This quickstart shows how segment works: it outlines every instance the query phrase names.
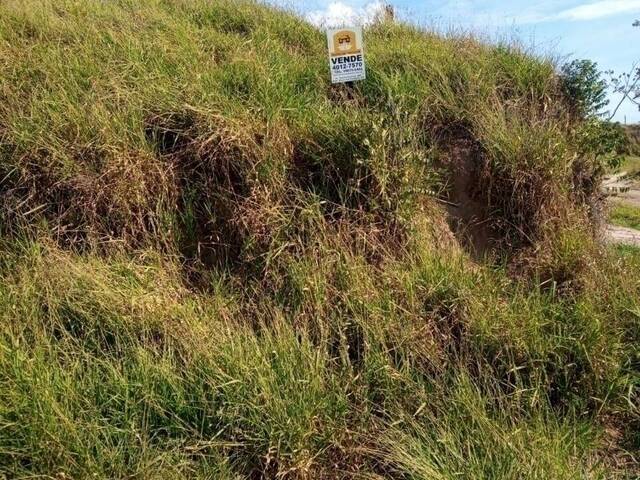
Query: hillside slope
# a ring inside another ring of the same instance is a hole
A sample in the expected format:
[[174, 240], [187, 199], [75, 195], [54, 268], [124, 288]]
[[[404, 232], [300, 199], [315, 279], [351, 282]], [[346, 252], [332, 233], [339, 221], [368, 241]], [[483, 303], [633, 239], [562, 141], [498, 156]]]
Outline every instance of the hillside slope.
[[598, 183], [603, 167], [589, 149], [583, 121], [571, 114], [553, 63], [510, 45], [488, 45], [466, 36], [446, 38], [403, 25], [379, 24], [365, 31], [368, 79], [352, 87], [329, 84], [324, 34], [293, 15], [256, 4], [221, 0], [13, 1], [0, 2], [0, 478], [443, 478], [630, 478], [638, 472], [640, 255], [635, 249], [611, 251], [598, 244]]

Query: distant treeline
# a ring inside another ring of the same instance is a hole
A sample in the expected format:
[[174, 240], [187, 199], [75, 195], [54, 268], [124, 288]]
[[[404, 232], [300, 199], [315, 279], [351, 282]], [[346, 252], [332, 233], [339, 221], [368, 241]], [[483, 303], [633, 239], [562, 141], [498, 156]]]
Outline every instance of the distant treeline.
[[640, 156], [640, 124], [636, 124], [634, 125], [629, 125], [625, 126], [625, 130], [628, 136], [629, 140], [629, 153]]

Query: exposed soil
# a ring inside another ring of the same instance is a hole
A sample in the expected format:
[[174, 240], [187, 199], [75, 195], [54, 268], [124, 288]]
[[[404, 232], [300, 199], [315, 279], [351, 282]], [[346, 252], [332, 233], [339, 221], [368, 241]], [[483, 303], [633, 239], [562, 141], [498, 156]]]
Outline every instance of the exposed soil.
[[640, 247], [640, 231], [634, 229], [612, 225], [608, 225], [605, 231], [606, 238], [609, 243], [631, 245]]
[[628, 192], [617, 195], [619, 196], [612, 197], [612, 202], [615, 202], [638, 208], [640, 208], [640, 182], [634, 182], [631, 186], [631, 188]]
[[446, 193], [448, 219], [452, 230], [458, 239], [474, 257], [481, 258], [489, 252], [492, 245], [491, 232], [489, 221], [489, 208], [485, 199], [478, 191], [481, 157], [478, 145], [469, 139], [460, 138], [452, 142], [445, 167], [449, 174]]

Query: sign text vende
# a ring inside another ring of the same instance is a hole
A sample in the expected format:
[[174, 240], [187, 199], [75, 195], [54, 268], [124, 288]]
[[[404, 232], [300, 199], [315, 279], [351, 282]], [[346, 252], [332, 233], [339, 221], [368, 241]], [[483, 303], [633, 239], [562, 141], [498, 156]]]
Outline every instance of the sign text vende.
[[360, 27], [353, 27], [331, 30], [327, 30], [327, 37], [329, 52], [332, 83], [350, 82], [365, 79], [366, 77], [362, 35], [362, 31]]

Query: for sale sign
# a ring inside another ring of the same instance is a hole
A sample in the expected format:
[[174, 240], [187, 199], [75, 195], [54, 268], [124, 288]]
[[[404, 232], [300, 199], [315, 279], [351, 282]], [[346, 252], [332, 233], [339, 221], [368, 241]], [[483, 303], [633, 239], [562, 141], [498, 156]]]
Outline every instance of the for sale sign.
[[352, 28], [333, 29], [327, 31], [327, 39], [328, 43], [332, 83], [338, 83], [362, 80], [366, 79], [363, 43], [362, 27], [354, 27]]

